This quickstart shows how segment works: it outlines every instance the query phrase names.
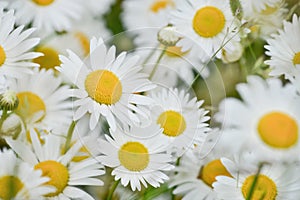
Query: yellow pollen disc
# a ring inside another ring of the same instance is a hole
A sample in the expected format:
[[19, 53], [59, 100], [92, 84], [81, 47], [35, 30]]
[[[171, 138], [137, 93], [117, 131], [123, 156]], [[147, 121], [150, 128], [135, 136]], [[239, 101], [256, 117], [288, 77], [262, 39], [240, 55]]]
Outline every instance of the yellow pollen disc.
[[268, 145], [275, 148], [288, 148], [294, 145], [298, 142], [298, 126], [296, 121], [290, 116], [284, 113], [278, 112], [272, 112], [263, 116], [260, 120], [257, 127], [259, 136], [260, 136], [263, 141]]
[[203, 37], [208, 38], [213, 37], [220, 33], [223, 29], [225, 25], [225, 17], [222, 11], [215, 7], [211, 6], [207, 6], [198, 10], [195, 15], [193, 21], [193, 28], [197, 34]]
[[84, 146], [82, 147], [81, 148], [79, 152], [80, 155], [75, 156], [72, 160], [74, 162], [79, 162], [88, 158], [89, 158], [90, 153], [88, 149]]
[[160, 10], [164, 9], [168, 6], [174, 6], [174, 4], [172, 0], [155, 0], [155, 2], [151, 5], [150, 10], [155, 13], [159, 12]]
[[[259, 175], [258, 180], [256, 183], [253, 194], [251, 200], [275, 200], [277, 195], [277, 189], [276, 185], [273, 180], [272, 180], [268, 177], [264, 175]], [[252, 176], [247, 177], [245, 181], [244, 180], [241, 190], [242, 190], [242, 194], [246, 200], [248, 196], [255, 177], [255, 175], [250, 175]]]
[[175, 46], [171, 46], [167, 48], [166, 51], [166, 55], [170, 57], [180, 57], [184, 56], [187, 52], [183, 52], [181, 47]]
[[46, 111], [46, 107], [44, 102], [40, 97], [35, 94], [31, 92], [21, 92], [17, 94], [19, 101], [18, 108], [17, 106], [16, 113], [23, 119], [31, 119], [37, 114], [40, 112], [44, 113], [41, 115], [39, 119], [35, 119], [38, 121], [42, 120], [45, 115]]
[[227, 170], [221, 162], [220, 159], [216, 159], [218, 160], [214, 160], [205, 165], [200, 171], [198, 178], [199, 179], [204, 180], [202, 181], [208, 185], [208, 186], [212, 187], [212, 184], [216, 181], [216, 177], [221, 175], [231, 177], [230, 173]]
[[85, 81], [85, 88], [89, 96], [99, 103], [103, 104], [110, 105], [114, 104], [119, 101], [122, 95], [122, 85], [120, 81], [116, 75], [110, 71], [106, 70], [98, 70], [90, 73], [87, 77]]
[[3, 65], [6, 59], [6, 54], [2, 46], [0, 46], [0, 67]]
[[150, 157], [149, 159], [148, 149], [142, 144], [138, 142], [127, 142], [121, 147], [118, 153], [118, 156], [121, 164], [127, 169], [131, 171], [141, 171], [145, 169], [148, 166]]
[[50, 69], [54, 69], [54, 67], [59, 66], [61, 63], [59, 59], [59, 53], [54, 49], [50, 47], [38, 47], [36, 50], [36, 52], [40, 52], [44, 54], [44, 55], [34, 59], [33, 62], [34, 62], [40, 65], [40, 67], [46, 69], [46, 70]]
[[55, 1], [53, 0], [31, 0], [38, 5], [43, 6], [47, 6], [53, 3]]
[[262, 13], [260, 14], [266, 15], [270, 15], [274, 13], [278, 10], [278, 7], [272, 7], [266, 6], [266, 8], [260, 12]]
[[50, 185], [55, 187], [57, 189], [56, 192], [45, 195], [47, 197], [53, 197], [58, 195], [63, 192], [68, 183], [69, 178], [69, 174], [68, 170], [65, 166], [60, 163], [56, 161], [50, 160], [46, 161], [44, 161], [37, 164], [37, 165], [33, 168], [42, 170], [42, 176], [46, 176], [50, 178], [50, 179], [46, 184], [46, 185]]
[[85, 56], [89, 54], [90, 48], [90, 41], [88, 37], [83, 33], [79, 32], [77, 32], [76, 34], [75, 32], [75, 37], [79, 40], [80, 44], [83, 49]]
[[0, 177], [0, 199], [3, 200], [9, 200], [14, 199], [14, 198], [18, 193], [24, 186], [24, 185], [20, 180], [18, 177], [12, 176], [2, 176], [4, 177]]
[[163, 133], [168, 136], [173, 137], [179, 136], [180, 135], [185, 131], [186, 127], [186, 123], [184, 117], [179, 113], [175, 111], [173, 111], [169, 110], [171, 111], [166, 111], [161, 114], [158, 118], [157, 123], [161, 125], [161, 126], [164, 130]]
[[[293, 60], [293, 64], [295, 65], [300, 64], [300, 52], [299, 52], [295, 54]], [[1, 60], [1, 52], [0, 54], [0, 62]]]

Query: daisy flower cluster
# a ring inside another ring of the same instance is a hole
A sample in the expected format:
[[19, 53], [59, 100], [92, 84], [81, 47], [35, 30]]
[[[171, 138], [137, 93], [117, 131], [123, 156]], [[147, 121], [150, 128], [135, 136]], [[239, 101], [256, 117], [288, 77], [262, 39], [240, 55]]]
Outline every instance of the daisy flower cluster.
[[225, 0], [221, 1], [216, 0], [0, 0], [0, 200], [44, 199], [49, 200], [153, 200], [295, 200], [300, 198], [300, 72], [300, 3], [296, 0]]

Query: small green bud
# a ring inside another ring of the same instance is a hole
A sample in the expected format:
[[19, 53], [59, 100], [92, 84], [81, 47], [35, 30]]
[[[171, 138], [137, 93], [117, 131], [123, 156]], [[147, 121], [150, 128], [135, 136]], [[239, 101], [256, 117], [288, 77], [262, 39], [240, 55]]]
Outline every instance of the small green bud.
[[15, 92], [11, 90], [8, 90], [4, 92], [5, 93], [0, 94], [0, 109], [3, 110], [11, 111], [17, 108], [19, 103], [18, 96], [17, 98], [16, 92]]
[[158, 33], [157, 37], [159, 42], [164, 45], [167, 46], [175, 46], [180, 39], [181, 39], [175, 27], [171, 26], [165, 26], [167, 27], [163, 27]]

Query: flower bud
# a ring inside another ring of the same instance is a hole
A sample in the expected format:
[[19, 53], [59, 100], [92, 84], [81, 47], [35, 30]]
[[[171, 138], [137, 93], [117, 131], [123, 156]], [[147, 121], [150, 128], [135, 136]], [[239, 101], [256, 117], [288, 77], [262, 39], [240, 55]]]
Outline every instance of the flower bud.
[[171, 26], [167, 26], [163, 28], [158, 32], [158, 41], [162, 44], [166, 46], [175, 46], [177, 42], [181, 39], [175, 27]]
[[0, 94], [0, 109], [2, 110], [6, 109], [4, 110], [10, 111], [16, 109], [18, 107], [19, 101], [17, 97], [16, 92], [15, 92], [11, 90], [8, 90], [4, 92], [5, 93]]
[[15, 114], [11, 114], [4, 120], [1, 127], [0, 128], [0, 134], [2, 137], [5, 136], [10, 136], [14, 138], [17, 138], [18, 136], [22, 131], [23, 130], [22, 121], [19, 116]]

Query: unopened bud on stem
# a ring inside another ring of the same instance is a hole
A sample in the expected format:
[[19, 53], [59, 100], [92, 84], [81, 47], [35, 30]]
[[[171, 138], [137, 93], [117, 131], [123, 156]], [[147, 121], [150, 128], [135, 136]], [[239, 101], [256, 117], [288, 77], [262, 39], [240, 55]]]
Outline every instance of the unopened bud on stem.
[[4, 92], [5, 93], [0, 94], [0, 109], [2, 110], [11, 111], [17, 108], [19, 103], [19, 101], [17, 97], [16, 92], [15, 92], [11, 90], [8, 90]]
[[10, 136], [14, 138], [14, 139], [18, 137], [18, 136], [22, 131], [22, 122], [19, 116], [15, 114], [11, 114], [1, 123], [0, 132], [1, 137], [6, 136]]
[[166, 46], [175, 46], [177, 42], [181, 39], [175, 27], [173, 26], [165, 26], [167, 27], [163, 27], [158, 33], [157, 38], [158, 36], [158, 41], [162, 44]]

